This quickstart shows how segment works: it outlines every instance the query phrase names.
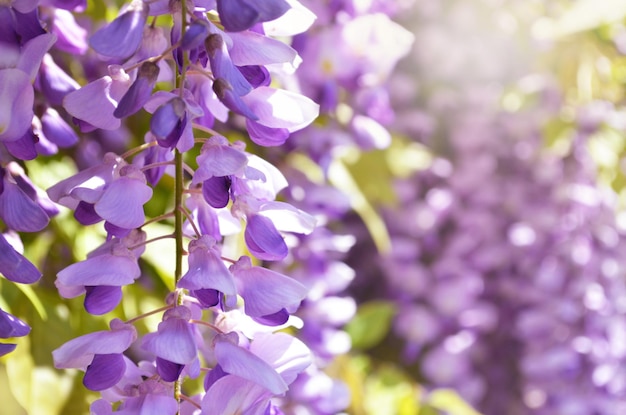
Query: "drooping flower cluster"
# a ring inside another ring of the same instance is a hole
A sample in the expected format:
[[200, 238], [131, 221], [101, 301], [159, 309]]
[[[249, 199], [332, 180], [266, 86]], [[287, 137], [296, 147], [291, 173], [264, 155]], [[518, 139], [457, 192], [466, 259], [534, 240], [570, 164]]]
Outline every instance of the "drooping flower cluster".
[[[89, 21], [85, 2], [17, 2], [0, 7], [3, 24], [2, 41], [11, 53], [2, 57], [0, 99], [3, 115], [0, 134], [3, 150], [0, 216], [10, 231], [36, 232], [45, 227], [60, 205], [71, 210], [80, 225], [103, 227], [107, 239], [83, 259], [58, 271], [55, 284], [62, 298], [83, 297], [86, 312], [102, 316], [118, 308], [126, 288], [144, 275], [141, 262], [152, 223], [161, 222], [173, 229], [172, 234], [157, 236], [153, 239], [173, 239], [175, 263], [173, 290], [160, 310], [163, 319], [153, 332], [140, 333], [133, 323], [143, 316], [110, 321], [110, 330], [89, 333], [67, 342], [53, 352], [55, 367], [84, 370], [83, 384], [89, 389], [101, 392], [103, 398], [91, 404], [92, 413], [175, 413], [179, 410], [207, 414], [277, 412], [275, 397], [284, 395], [299, 374], [312, 363], [310, 352], [303, 342], [277, 330], [300, 324], [292, 315], [310, 290], [297, 280], [262, 266], [262, 261], [281, 261], [289, 255], [287, 235], [311, 234], [316, 224], [313, 216], [275, 197], [288, 183], [278, 168], [247, 150], [244, 142], [229, 138], [227, 124], [241, 126], [256, 146], [277, 146], [318, 117], [318, 105], [305, 96], [280, 87], [302, 62], [296, 50], [282, 40], [307, 30], [316, 16], [295, 0], [274, 0], [258, 3], [243, 1], [151, 2], [131, 0], [111, 22]], [[79, 172], [48, 188], [47, 195], [33, 186], [13, 159], [29, 160], [77, 144]], [[21, 254], [14, 233], [1, 237], [0, 272], [11, 281], [31, 283], [42, 275]], [[174, 178], [173, 209], [158, 218], [146, 218], [146, 209], [166, 174]], [[1, 309], [0, 337], [25, 336], [29, 327]], [[138, 114], [148, 115], [143, 144], [135, 146], [127, 119]], [[184, 379], [204, 376], [203, 391], [195, 396], [185, 396]], [[130, 360], [130, 347], [140, 350], [140, 359]], [[81, 55], [69, 66], [67, 53]]]

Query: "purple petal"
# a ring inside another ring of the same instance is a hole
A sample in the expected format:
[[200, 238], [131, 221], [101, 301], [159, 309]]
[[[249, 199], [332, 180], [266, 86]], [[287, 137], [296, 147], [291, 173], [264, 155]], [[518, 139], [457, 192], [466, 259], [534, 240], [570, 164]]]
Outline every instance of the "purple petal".
[[166, 140], [171, 133], [179, 126], [185, 114], [185, 103], [180, 97], [175, 97], [158, 108], [154, 113], [150, 121], [150, 130], [158, 140]]
[[36, 145], [38, 138], [30, 128], [25, 133], [20, 139], [12, 141], [8, 141], [4, 142], [6, 148], [11, 155], [16, 158], [22, 160], [31, 160], [35, 159], [38, 155]]
[[111, 354], [96, 354], [93, 359], [92, 363], [87, 368], [83, 380], [84, 387], [94, 391], [99, 391], [110, 388], [119, 382], [122, 378], [125, 371], [126, 365], [122, 354], [116, 353]]
[[15, 350], [15, 349], [17, 345], [15, 344], [10, 344], [0, 343], [0, 357], [1, 357]]
[[58, 272], [57, 278], [60, 283], [66, 286], [97, 286], [101, 285], [112, 286], [121, 286], [131, 284], [140, 274], [140, 270], [136, 260], [130, 255], [122, 255], [102, 254], [71, 265]]
[[284, 308], [279, 311], [275, 313], [269, 315], [258, 317], [253, 317], [253, 320], [261, 324], [268, 326], [278, 326], [286, 323], [290, 316], [289, 312]]
[[119, 16], [108, 25], [98, 30], [90, 39], [90, 44], [95, 51], [106, 56], [120, 58], [125, 58], [129, 57], [136, 52], [140, 45], [142, 40], [144, 28], [148, 14], [149, 9], [147, 4], [142, 0], [133, 0], [126, 12]]
[[251, 140], [255, 143], [259, 145], [268, 147], [273, 146], [280, 146], [288, 139], [290, 134], [288, 130], [284, 128], [273, 128], [262, 125], [255, 121], [248, 119], [246, 121], [246, 127]]
[[296, 379], [297, 375], [309, 366], [312, 362], [312, 355], [310, 349], [300, 340], [286, 333], [277, 332], [279, 333], [261, 333], [256, 336], [250, 347], [252, 352], [270, 364], [281, 376], [287, 384], [290, 384]]
[[[266, 362], [251, 352], [225, 339], [224, 340], [218, 335], [215, 342], [215, 358], [224, 371], [230, 374], [238, 376], [244, 379], [250, 380], [276, 394], [282, 394], [288, 389], [287, 385], [279, 374]], [[219, 379], [214, 385], [219, 382]]]
[[72, 55], [83, 55], [88, 50], [87, 39], [87, 31], [76, 22], [73, 14], [69, 12], [70, 8], [67, 11], [60, 8], [54, 8], [54, 18], [52, 24], [51, 32], [57, 36], [56, 48]]
[[24, 134], [31, 126], [33, 116], [34, 92], [29, 78], [27, 74], [19, 69], [0, 69], [0, 141], [13, 141], [22, 138]]
[[223, 208], [227, 206], [230, 198], [229, 193], [231, 181], [226, 175], [221, 177], [212, 177], [206, 180], [202, 184], [202, 194], [206, 202], [214, 208]]
[[78, 141], [78, 137], [76, 133], [59, 114], [54, 108], [47, 108], [45, 113], [41, 116], [42, 131], [46, 138], [63, 149], [75, 145]]
[[185, 320], [178, 318], [171, 318], [164, 321], [159, 324], [157, 333], [150, 333], [144, 336], [142, 346], [145, 349], [155, 354], [156, 356], [174, 363], [187, 364], [194, 360], [197, 356], [197, 349], [193, 333], [190, 324]]
[[152, 189], [144, 183], [131, 177], [122, 177], [112, 182], [105, 190], [101, 197], [95, 204], [95, 210], [98, 215], [107, 221], [122, 228], [131, 229], [141, 227], [145, 221], [145, 215], [143, 210], [143, 206], [152, 196]]
[[228, 81], [222, 78], [218, 78], [214, 80], [212, 88], [219, 99], [227, 108], [236, 113], [251, 119], [256, 120], [258, 119], [257, 115], [250, 108], [242, 99], [240, 95], [236, 94]]
[[141, 109], [148, 101], [151, 96], [159, 74], [159, 68], [157, 64], [152, 62], [144, 62], [139, 68], [137, 77], [129, 89], [119, 102], [117, 107], [113, 114], [116, 118], [123, 118], [132, 115]]
[[265, 415], [266, 411], [271, 395], [265, 388], [253, 382], [231, 375], [227, 375], [217, 380], [206, 393], [202, 400], [202, 415], [209, 415], [240, 414], [251, 415]]
[[80, 201], [74, 211], [74, 216], [77, 221], [83, 225], [91, 225], [99, 222], [103, 220], [95, 211], [93, 204], [82, 201]]
[[258, 87], [242, 98], [249, 108], [258, 118], [258, 122], [266, 127], [277, 128], [284, 128], [291, 132], [299, 130], [305, 127], [315, 120], [319, 113], [319, 105], [303, 95], [291, 91], [276, 89], [269, 87]]
[[239, 96], [247, 95], [253, 88], [247, 80], [235, 65], [231, 61], [228, 50], [221, 35], [214, 33], [207, 37], [205, 43], [205, 47], [208, 55], [211, 68], [214, 78], [220, 78], [226, 81], [235, 94]]
[[117, 103], [130, 86], [130, 81], [125, 79], [115, 80], [109, 76], [105, 76], [86, 85], [81, 88], [66, 95], [63, 101], [64, 108], [73, 116], [97, 128], [101, 128], [107, 130], [117, 130], [121, 125], [120, 119], [113, 116]]
[[221, 367], [218, 363], [215, 367], [208, 372], [204, 380], [204, 386], [206, 392], [217, 380], [222, 378], [223, 377], [228, 375]]
[[8, 242], [2, 234], [0, 234], [0, 273], [13, 282], [29, 284], [36, 282], [41, 278], [42, 274], [35, 266], [22, 255], [14, 249], [12, 245]]
[[73, 368], [84, 369], [94, 360], [94, 355], [101, 354], [123, 353], [136, 340], [137, 336], [136, 330], [132, 325], [124, 323], [117, 319], [110, 323], [112, 331], [100, 331], [91, 333], [78, 337], [67, 342], [52, 352], [55, 367], [61, 369]]
[[254, 88], [261, 86], [269, 86], [271, 83], [271, 76], [269, 72], [265, 67], [258, 65], [250, 65], [248, 66], [240, 66], [239, 69], [242, 74], [252, 86]]
[[281, 234], [277, 231], [272, 221], [264, 216], [258, 215], [249, 216], [244, 235], [246, 244], [253, 255], [260, 259], [271, 261], [284, 259], [288, 253], [288, 249]]
[[194, 49], [202, 45], [205, 39], [209, 33], [209, 24], [206, 20], [197, 19], [192, 22], [186, 30], [184, 35], [181, 41], [181, 50], [187, 50]]
[[10, 228], [18, 231], [29, 232], [36, 232], [46, 227], [49, 221], [49, 217], [41, 207], [24, 193], [17, 185], [5, 177], [4, 182], [4, 190], [0, 196], [0, 216]]
[[196, 290], [192, 290], [191, 293], [200, 303], [203, 308], [207, 308], [215, 306], [219, 304], [220, 298], [220, 292], [216, 290], [212, 289], [198, 289]]
[[31, 329], [28, 325], [18, 318], [0, 309], [0, 338], [19, 337], [27, 335]]
[[33, 82], [39, 70], [41, 62], [44, 56], [56, 41], [56, 37], [52, 34], [48, 33], [44, 33], [31, 39], [22, 47], [19, 61], [16, 68], [21, 70], [27, 74], [31, 82]]
[[178, 283], [178, 287], [192, 290], [207, 289], [214, 289], [228, 296], [236, 295], [235, 283], [233, 279], [232, 275], [221, 259], [219, 253], [214, 249], [215, 241], [212, 237], [205, 235], [200, 238], [189, 243], [189, 269]]
[[173, 382], [177, 380], [182, 372], [184, 365], [168, 361], [168, 360], [157, 357], [156, 360], [156, 364], [157, 372], [162, 379], [167, 382]]
[[246, 0], [217, 0], [217, 10], [222, 24], [226, 30], [233, 32], [239, 32], [250, 28], [257, 23], [274, 20], [286, 13], [290, 8], [289, 4], [283, 0], [268, 0], [264, 1]]
[[307, 288], [295, 280], [276, 272], [262, 267], [252, 266], [248, 257], [242, 257], [230, 267], [237, 283], [238, 293], [244, 298], [244, 309], [246, 314], [252, 317], [261, 317], [271, 315], [283, 309], [292, 310], [299, 305], [308, 292]]
[[233, 43], [232, 47], [229, 51], [230, 56], [234, 64], [240, 67], [250, 65], [266, 65], [280, 63], [290, 63], [295, 66], [298, 56], [297, 52], [291, 47], [283, 42], [252, 31], [241, 32], [229, 34]]
[[122, 298], [122, 289], [118, 286], [106, 286], [85, 286], [86, 292], [84, 303], [84, 307], [90, 314], [97, 315], [101, 315], [112, 311], [120, 302]]
[[196, 159], [199, 167], [194, 176], [194, 182], [202, 182], [214, 176], [221, 177], [241, 174], [248, 162], [248, 158], [244, 152], [236, 148], [229, 146], [227, 141], [222, 143], [219, 137], [214, 137], [202, 146], [200, 155]]

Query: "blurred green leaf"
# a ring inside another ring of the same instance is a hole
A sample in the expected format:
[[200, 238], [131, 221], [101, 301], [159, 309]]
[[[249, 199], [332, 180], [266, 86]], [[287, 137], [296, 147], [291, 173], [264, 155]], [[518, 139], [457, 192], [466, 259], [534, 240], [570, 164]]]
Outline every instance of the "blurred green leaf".
[[376, 346], [388, 334], [392, 319], [396, 312], [396, 307], [394, 303], [387, 301], [372, 301], [362, 304], [359, 308], [355, 317], [346, 325], [345, 329], [352, 339], [352, 344], [355, 349], [367, 349]]
[[475, 410], [458, 395], [454, 390], [448, 389], [439, 389], [430, 393], [427, 401], [430, 406], [439, 410], [444, 411], [449, 415], [482, 415]]

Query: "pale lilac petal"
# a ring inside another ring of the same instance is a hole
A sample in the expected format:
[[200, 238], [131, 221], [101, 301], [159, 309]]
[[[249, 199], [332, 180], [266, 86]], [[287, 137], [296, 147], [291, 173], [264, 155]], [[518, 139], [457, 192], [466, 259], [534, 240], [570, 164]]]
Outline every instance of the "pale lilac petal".
[[92, 362], [95, 355], [100, 354], [123, 353], [137, 339], [137, 334], [135, 328], [130, 324], [126, 324], [115, 318], [111, 323], [111, 330], [94, 332], [78, 337], [67, 342], [52, 352], [55, 367], [61, 369], [75, 368], [80, 369], [86, 369], [88, 365]]
[[256, 316], [260, 317], [276, 313], [283, 308], [290, 309], [297, 307], [307, 294], [308, 289], [297, 281], [284, 275], [268, 269], [251, 265], [249, 257], [242, 257], [230, 267], [236, 281], [239, 294], [244, 298], [244, 309], [246, 314], [252, 317]]
[[264, 415], [270, 399], [271, 395], [265, 388], [253, 382], [231, 375], [227, 375], [217, 380], [209, 389], [202, 400], [202, 415], [229, 415], [234, 414], [257, 415]]
[[118, 92], [114, 88], [113, 83], [122, 84], [127, 90], [130, 86], [130, 81], [115, 81], [109, 76], [104, 76], [65, 96], [63, 103], [64, 108], [73, 116], [92, 125], [97, 128], [108, 130], [113, 130], [118, 129], [121, 125], [121, 121], [113, 115], [117, 105], [118, 100], [121, 96], [116, 98], [114, 92]]
[[[251, 352], [218, 336], [216, 339], [214, 353], [217, 361], [225, 372], [251, 381], [262, 386], [275, 394], [281, 394], [288, 390], [287, 385], [281, 376], [265, 361]], [[218, 384], [223, 378], [214, 383], [213, 387]]]
[[100, 391], [112, 387], [120, 381], [124, 374], [126, 365], [122, 354], [118, 353], [110, 354], [96, 354], [91, 363], [87, 368], [83, 379], [83, 383], [86, 388], [95, 391]]
[[0, 141], [13, 141], [22, 138], [24, 134], [31, 126], [33, 116], [34, 92], [28, 75], [24, 72], [18, 69], [9, 68], [0, 70]]
[[375, 120], [372, 118], [362, 115], [357, 114], [352, 119], [350, 125], [355, 139], [360, 148], [364, 150], [383, 149], [389, 146], [391, 142], [391, 135], [388, 130]]
[[278, 231], [298, 233], [299, 234], [309, 234], [315, 229], [316, 223], [316, 219], [311, 215], [284, 202], [270, 201], [263, 204], [259, 209], [258, 214], [270, 219]]
[[265, 126], [273, 128], [284, 128], [291, 132], [299, 130], [305, 127], [315, 120], [319, 114], [319, 105], [303, 95], [295, 93], [290, 91], [268, 87], [258, 87], [242, 98], [252, 111], [258, 118], [257, 122]]
[[132, 284], [136, 278], [140, 276], [140, 270], [135, 259], [131, 256], [123, 256], [108, 254], [104, 254], [89, 258], [86, 260], [75, 263], [58, 272], [57, 277], [58, 281], [65, 286], [97, 286], [101, 285], [114, 286], [121, 286]]
[[214, 176], [220, 177], [221, 176], [240, 175], [248, 162], [248, 157], [244, 152], [228, 145], [228, 141], [222, 144], [218, 137], [213, 137], [211, 140], [204, 144], [198, 157], [197, 156], [198, 169], [194, 175], [194, 183], [200, 183]]
[[283, 42], [251, 31], [244, 31], [246, 32], [232, 33], [228, 34], [234, 42], [229, 51], [233, 63], [238, 66], [255, 65], [265, 65], [277, 63], [289, 63], [294, 64], [298, 55], [295, 50]]
[[141, 227], [145, 221], [145, 217], [143, 206], [152, 196], [152, 189], [144, 183], [131, 177], [121, 177], [110, 184], [105, 190], [100, 198], [95, 204], [95, 212], [104, 219], [113, 224], [121, 228], [130, 229]]
[[317, 17], [312, 11], [305, 7], [298, 0], [285, 0], [290, 5], [290, 9], [284, 14], [278, 18], [268, 22], [264, 22], [262, 25], [264, 33], [269, 36], [276, 37], [291, 36], [305, 32], [311, 27], [317, 18]]
[[297, 375], [309, 366], [312, 362], [312, 354], [308, 347], [300, 340], [285, 333], [261, 333], [256, 336], [250, 347], [251, 352], [258, 356], [270, 364], [283, 378], [287, 384], [290, 384], [296, 379]]

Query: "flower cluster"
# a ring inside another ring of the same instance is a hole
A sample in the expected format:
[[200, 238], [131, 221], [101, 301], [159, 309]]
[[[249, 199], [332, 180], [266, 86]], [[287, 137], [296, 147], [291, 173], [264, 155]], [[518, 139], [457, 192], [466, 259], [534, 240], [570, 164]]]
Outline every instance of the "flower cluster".
[[[170, 238], [175, 246], [168, 254], [175, 256], [172, 286], [163, 306], [145, 315], [163, 314], [159, 326], [144, 334], [135, 325], [144, 315], [110, 321], [110, 329], [90, 333], [66, 342], [52, 353], [56, 368], [84, 370], [83, 385], [103, 396], [91, 405], [92, 414], [127, 413], [278, 413], [277, 400], [312, 362], [311, 352], [303, 342], [279, 329], [302, 325], [293, 315], [311, 288], [282, 273], [261, 265], [288, 258], [290, 235], [312, 234], [317, 219], [290, 203], [276, 200], [288, 181], [275, 166], [246, 149], [246, 142], [228, 137], [232, 130], [244, 131], [255, 146], [281, 146], [291, 134], [306, 127], [318, 116], [319, 106], [305, 95], [283, 88], [302, 61], [296, 49], [283, 41], [308, 29], [317, 16], [296, 0], [242, 1], [129, 1], [112, 21], [103, 23], [86, 15], [87, 2], [39, 1], [11, 2], [0, 7], [2, 45], [7, 51], [0, 64], [0, 130], [1, 156], [0, 217], [8, 229], [0, 237], [0, 273], [17, 283], [35, 283], [42, 274], [22, 256], [17, 232], [40, 232], [61, 207], [68, 208], [81, 226], [102, 226], [107, 239], [81, 260], [58, 271], [55, 284], [62, 298], [82, 297], [86, 312], [103, 316], [119, 307], [126, 289], [144, 275], [141, 258], [149, 243]], [[46, 193], [34, 186], [16, 160], [31, 160], [76, 145], [78, 172], [50, 187]], [[159, 217], [146, 218], [146, 209], [166, 177], [174, 183], [172, 209]], [[23, 336], [30, 330], [26, 324], [0, 309], [0, 338]], [[128, 121], [142, 114], [147, 117], [143, 143], [136, 144]], [[192, 396], [186, 394], [184, 380], [204, 376], [203, 389]], [[174, 230], [169, 234], [149, 237], [156, 222]], [[8, 353], [15, 345], [2, 345], [1, 354]]]

